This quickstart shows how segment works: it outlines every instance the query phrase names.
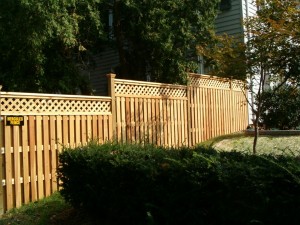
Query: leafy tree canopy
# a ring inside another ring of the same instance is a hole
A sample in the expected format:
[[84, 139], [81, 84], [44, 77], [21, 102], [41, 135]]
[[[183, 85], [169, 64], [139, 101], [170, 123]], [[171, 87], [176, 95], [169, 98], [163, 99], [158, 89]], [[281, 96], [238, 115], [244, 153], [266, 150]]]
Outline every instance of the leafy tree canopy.
[[[144, 80], [148, 74], [152, 80], [163, 82], [181, 83], [185, 81], [186, 72], [194, 72], [197, 67], [197, 61], [196, 46], [210, 41], [211, 32], [217, 12], [219, 0], [90, 0], [0, 0], [0, 82], [3, 86], [3, 90], [14, 91], [75, 93], [79, 90], [84, 93], [91, 93], [88, 81], [81, 75], [80, 70], [87, 66], [92, 50], [100, 50], [99, 46], [108, 45], [108, 36], [112, 36], [110, 43], [117, 48], [120, 56], [120, 65], [116, 70], [119, 77]], [[108, 29], [108, 11], [113, 13], [113, 30]]]
[[206, 43], [202, 45], [197, 46], [198, 53], [203, 55], [205, 59], [205, 63], [206, 67], [210, 69], [209, 73], [215, 76], [231, 78], [243, 80], [247, 79], [246, 78], [246, 61], [245, 54], [246, 46], [244, 42], [242, 42], [240, 37], [232, 37], [226, 34], [220, 35], [212, 34], [212, 37], [211, 41]]
[[50, 92], [74, 93], [80, 90], [84, 93], [89, 93], [90, 91], [87, 81], [80, 74], [80, 67], [82, 67], [88, 58], [88, 49], [95, 46], [97, 42], [102, 39], [103, 33], [99, 10], [99, 0], [90, 0], [86, 1], [78, 0], [1, 0], [0, 5], [0, 82], [5, 90], [11, 91]]
[[217, 12], [219, 0], [151, 0], [124, 0], [122, 1], [115, 1], [112, 7], [114, 11], [114, 32], [120, 57], [121, 64], [119, 70], [122, 77], [130, 77], [134, 74], [136, 79], [145, 79], [145, 74], [150, 75], [152, 80], [156, 80], [161, 82], [180, 83], [184, 82], [185, 78], [186, 72], [194, 72], [197, 68], [196, 46], [204, 43], [210, 41], [211, 32]]
[[252, 75], [261, 74], [262, 71], [264, 75], [268, 75], [271, 81], [280, 82], [290, 81], [299, 83], [300, 79], [300, 10], [297, 1], [285, 0], [258, 0], [257, 2], [259, 10], [258, 11], [257, 16], [249, 18], [245, 24], [250, 37], [247, 46], [247, 63], [248, 73]]

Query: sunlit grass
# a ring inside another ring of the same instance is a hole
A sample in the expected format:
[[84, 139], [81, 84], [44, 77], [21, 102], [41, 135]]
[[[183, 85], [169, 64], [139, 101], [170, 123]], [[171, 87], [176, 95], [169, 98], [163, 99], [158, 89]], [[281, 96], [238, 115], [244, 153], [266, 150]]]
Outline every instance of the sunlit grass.
[[[297, 156], [300, 155], [300, 136], [274, 136], [276, 137], [268, 136], [261, 136], [258, 138], [257, 149], [257, 154], [285, 154]], [[221, 139], [211, 142], [214, 148], [219, 151], [239, 151], [247, 153], [251, 153], [253, 144], [253, 137], [246, 136], [240, 135], [242, 136], [234, 136]]]

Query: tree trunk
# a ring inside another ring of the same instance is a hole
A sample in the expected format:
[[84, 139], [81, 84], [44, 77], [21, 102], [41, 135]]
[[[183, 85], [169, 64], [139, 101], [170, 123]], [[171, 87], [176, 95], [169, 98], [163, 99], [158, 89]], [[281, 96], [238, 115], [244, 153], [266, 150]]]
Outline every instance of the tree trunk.
[[257, 152], [256, 148], [257, 146], [257, 143], [259, 135], [259, 123], [258, 125], [259, 118], [257, 114], [255, 119], [254, 126], [254, 135], [253, 146], [253, 150], [252, 152], [255, 156]]

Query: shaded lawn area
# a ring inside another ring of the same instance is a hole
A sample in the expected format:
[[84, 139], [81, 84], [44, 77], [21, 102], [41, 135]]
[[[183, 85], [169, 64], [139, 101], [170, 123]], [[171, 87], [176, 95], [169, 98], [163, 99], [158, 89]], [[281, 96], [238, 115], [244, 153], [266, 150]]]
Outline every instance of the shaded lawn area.
[[56, 192], [51, 196], [39, 201], [22, 206], [18, 209], [14, 209], [4, 214], [0, 220], [0, 225], [93, 225], [98, 223], [89, 218], [83, 213], [79, 211], [75, 210], [68, 204], [64, 200], [58, 192]]

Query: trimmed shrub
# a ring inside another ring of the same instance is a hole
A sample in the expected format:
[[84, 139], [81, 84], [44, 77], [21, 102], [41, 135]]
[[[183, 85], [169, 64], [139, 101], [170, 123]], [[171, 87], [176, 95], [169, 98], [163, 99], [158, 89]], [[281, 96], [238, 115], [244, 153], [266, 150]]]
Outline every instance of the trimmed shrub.
[[157, 224], [163, 225], [184, 224], [194, 225], [237, 224], [283, 224], [299, 224], [300, 218], [300, 171], [299, 160], [291, 157], [266, 155], [262, 156], [247, 155], [236, 152], [226, 152], [219, 153], [211, 149], [205, 149], [201, 147], [191, 150], [184, 148], [177, 150], [160, 148], [149, 146], [107, 144], [99, 146], [91, 145], [80, 148], [66, 150], [59, 155], [60, 165], [58, 172], [58, 176], [62, 183], [61, 195], [76, 208], [80, 207], [90, 214], [98, 217], [99, 221], [112, 225], [117, 224], [130, 224], [134, 225]]
[[268, 129], [272, 128], [283, 129], [297, 129], [300, 125], [300, 89], [289, 86], [282, 86], [275, 94], [272, 90], [264, 92], [262, 96], [263, 107], [261, 117], [261, 121]]

